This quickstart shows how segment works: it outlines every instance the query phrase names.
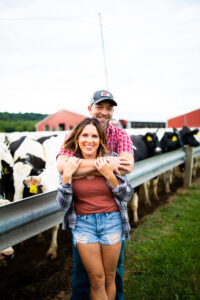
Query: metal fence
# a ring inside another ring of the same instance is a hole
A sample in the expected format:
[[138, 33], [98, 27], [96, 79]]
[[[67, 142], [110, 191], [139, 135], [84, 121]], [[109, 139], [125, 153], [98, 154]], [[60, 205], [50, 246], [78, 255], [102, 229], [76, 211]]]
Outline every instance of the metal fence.
[[[62, 222], [64, 213], [58, 209], [56, 202], [57, 191], [53, 191], [51, 192], [45, 193], [30, 197], [19, 201], [13, 202], [4, 206], [0, 207], [0, 250], [1, 250], [19, 243]], [[133, 187], [135, 187], [176, 166], [185, 163], [184, 187], [188, 187], [191, 185], [192, 173], [192, 166], [194, 157], [200, 156], [200, 147], [195, 148], [185, 147], [184, 148], [160, 155], [135, 163], [133, 172], [127, 175], [129, 180]]]

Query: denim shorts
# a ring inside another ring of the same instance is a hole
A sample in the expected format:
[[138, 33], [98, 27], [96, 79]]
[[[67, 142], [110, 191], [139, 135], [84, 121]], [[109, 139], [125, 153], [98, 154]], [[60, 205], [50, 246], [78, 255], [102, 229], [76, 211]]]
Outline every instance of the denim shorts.
[[79, 243], [99, 243], [103, 244], [112, 245], [117, 243], [124, 239], [124, 236], [122, 226], [122, 222], [120, 212], [110, 212], [108, 213], [99, 213], [84, 215], [77, 215], [77, 221], [75, 229], [72, 230], [73, 240], [74, 244]]

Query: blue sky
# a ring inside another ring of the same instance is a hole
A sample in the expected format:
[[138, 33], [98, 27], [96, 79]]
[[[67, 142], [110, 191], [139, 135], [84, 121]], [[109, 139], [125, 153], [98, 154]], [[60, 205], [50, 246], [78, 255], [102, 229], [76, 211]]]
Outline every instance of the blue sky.
[[0, 89], [1, 111], [53, 113], [61, 109], [66, 109], [87, 115], [87, 106], [94, 91], [103, 88], [107, 88], [105, 75], [98, 14], [100, 11], [102, 19], [108, 79], [108, 88], [113, 94], [119, 104], [115, 112], [115, 117], [134, 120], [165, 121], [171, 117], [191, 111], [200, 107], [200, 2], [189, 0], [180, 1], [172, 0], [120, 0], [105, 0], [101, 1], [85, 0], [64, 1], [58, 0], [13, 1], [1, 0], [0, 5]]

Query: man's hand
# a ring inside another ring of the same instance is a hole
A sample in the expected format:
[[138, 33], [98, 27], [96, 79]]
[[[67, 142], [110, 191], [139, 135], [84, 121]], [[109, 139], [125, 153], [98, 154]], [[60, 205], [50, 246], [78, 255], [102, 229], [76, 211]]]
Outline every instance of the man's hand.
[[114, 173], [115, 173], [119, 175], [121, 174], [120, 171], [121, 170], [129, 172], [129, 168], [132, 163], [132, 161], [128, 161], [125, 157], [106, 157], [107, 161], [113, 165], [113, 169]]

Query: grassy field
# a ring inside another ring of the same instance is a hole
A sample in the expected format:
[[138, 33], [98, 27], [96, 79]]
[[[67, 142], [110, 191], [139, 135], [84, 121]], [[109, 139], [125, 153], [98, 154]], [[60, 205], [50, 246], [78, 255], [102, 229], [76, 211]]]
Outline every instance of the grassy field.
[[186, 300], [196, 300], [200, 299], [200, 187], [194, 187], [187, 190], [185, 193], [177, 195], [170, 200], [170, 203], [155, 212], [151, 215], [146, 216], [143, 221], [131, 234], [131, 239], [126, 242], [126, 247], [124, 265], [124, 278], [125, 300], [149, 300], [153, 299]]

